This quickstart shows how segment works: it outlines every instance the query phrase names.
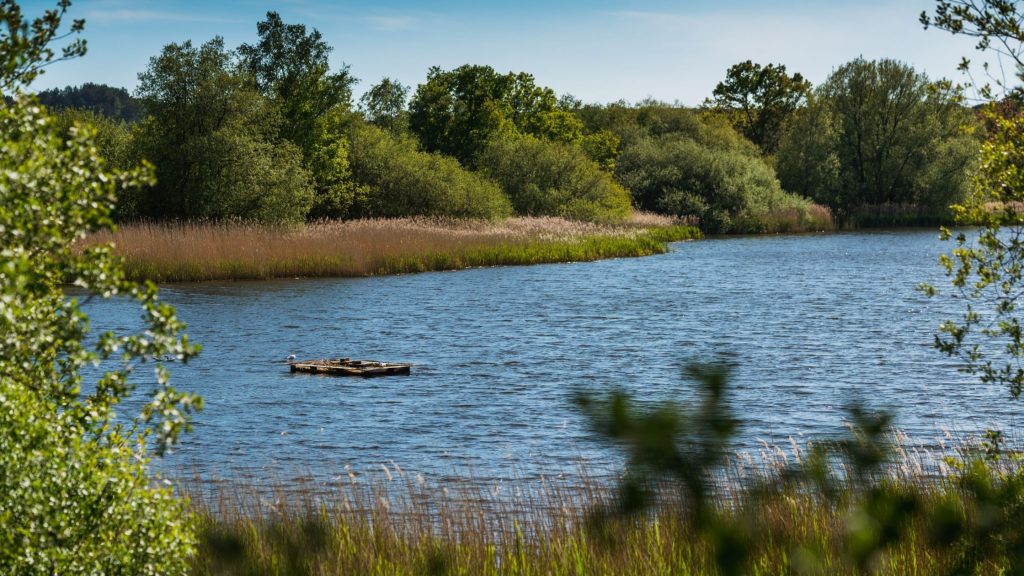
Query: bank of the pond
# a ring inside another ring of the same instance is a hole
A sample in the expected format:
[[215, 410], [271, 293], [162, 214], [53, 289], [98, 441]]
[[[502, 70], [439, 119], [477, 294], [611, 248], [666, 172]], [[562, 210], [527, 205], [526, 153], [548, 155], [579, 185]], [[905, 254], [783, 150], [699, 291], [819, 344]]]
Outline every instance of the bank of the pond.
[[[612, 485], [594, 481], [567, 486], [556, 479], [529, 484], [480, 484], [464, 479], [448, 479], [441, 485], [410, 477], [393, 465], [376, 479], [350, 473], [327, 486], [310, 479], [300, 485], [271, 487], [222, 483], [209, 489], [188, 490], [197, 522], [199, 547], [192, 559], [192, 575], [205, 576], [236, 574], [550, 574], [554, 575], [739, 574], [1007, 574], [1023, 560], [1019, 524], [1024, 474], [1016, 461], [987, 461], [976, 453], [946, 457], [954, 465], [938, 476], [925, 473], [920, 457], [900, 451], [895, 455], [884, 450], [879, 454], [896, 457], [881, 466], [867, 463], [851, 450], [833, 470], [799, 452], [779, 449], [755, 475], [745, 474], [728, 465], [717, 477], [725, 486], [696, 494], [686, 488], [686, 482], [666, 478], [644, 485], [645, 499], [657, 494], [657, 504], [633, 511]], [[881, 448], [862, 438], [859, 447]]]
[[115, 233], [97, 234], [85, 242], [112, 242], [125, 261], [126, 273], [133, 279], [161, 282], [260, 279], [292, 277], [354, 277], [507, 265], [522, 265], [644, 256], [666, 252], [668, 243], [702, 237], [698, 228], [673, 219], [640, 213], [622, 225], [600, 225], [555, 218], [513, 218], [500, 222], [424, 219], [367, 220], [316, 223], [292, 230], [246, 224], [202, 223], [148, 223], [123, 225]]

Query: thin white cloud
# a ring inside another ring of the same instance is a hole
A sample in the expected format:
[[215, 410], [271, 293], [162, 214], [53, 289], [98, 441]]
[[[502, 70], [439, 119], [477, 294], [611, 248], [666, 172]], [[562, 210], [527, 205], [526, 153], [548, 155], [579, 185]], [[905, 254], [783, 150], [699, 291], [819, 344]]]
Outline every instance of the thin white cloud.
[[145, 10], [116, 9], [112, 10], [93, 10], [86, 13], [85, 18], [88, 22], [109, 23], [172, 22], [182, 22], [227, 23], [236, 22], [234, 20], [209, 16], [182, 13]]
[[381, 31], [397, 31], [410, 30], [416, 28], [416, 20], [407, 16], [378, 16], [367, 16], [366, 19], [374, 29]]

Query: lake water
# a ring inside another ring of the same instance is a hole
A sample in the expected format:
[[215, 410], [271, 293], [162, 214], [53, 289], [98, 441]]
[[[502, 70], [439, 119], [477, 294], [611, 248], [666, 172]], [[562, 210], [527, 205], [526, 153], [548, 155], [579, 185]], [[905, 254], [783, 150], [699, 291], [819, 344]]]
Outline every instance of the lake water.
[[[162, 298], [175, 305], [204, 353], [186, 366], [171, 365], [175, 385], [204, 395], [206, 407], [182, 446], [161, 465], [173, 471], [192, 470], [212, 476], [252, 472], [338, 474], [346, 470], [379, 470], [382, 463], [436, 477], [454, 473], [489, 479], [572, 473], [581, 461], [596, 467], [618, 463], [617, 452], [593, 440], [572, 401], [575, 392], [623, 388], [644, 402], [694, 399], [694, 386], [680, 376], [687, 363], [726, 358], [735, 364], [731, 381], [735, 409], [745, 422], [736, 447], [755, 450], [762, 440], [779, 443], [843, 431], [844, 407], [857, 398], [896, 411], [898, 427], [923, 446], [935, 446], [950, 431], [963, 436], [992, 426], [1016, 429], [1021, 410], [1000, 387], [979, 385], [931, 346], [938, 322], [956, 316], [959, 305], [945, 298], [928, 299], [914, 290], [920, 282], [947, 283], [935, 260], [947, 246], [931, 230], [800, 236], [738, 237], [677, 244], [669, 254], [645, 258], [357, 279], [300, 279], [163, 286]], [[415, 362], [411, 377], [357, 379], [291, 374], [283, 359], [291, 353], [301, 358], [346, 357]], [[135, 308], [121, 301], [89, 304], [96, 330], [137, 327]]]

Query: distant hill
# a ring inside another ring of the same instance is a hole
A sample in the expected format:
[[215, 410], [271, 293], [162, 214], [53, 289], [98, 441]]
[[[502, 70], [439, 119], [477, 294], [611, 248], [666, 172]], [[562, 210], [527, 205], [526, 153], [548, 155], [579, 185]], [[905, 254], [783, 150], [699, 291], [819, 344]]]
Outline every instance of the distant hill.
[[37, 96], [42, 104], [53, 110], [72, 108], [89, 110], [102, 115], [130, 123], [140, 120], [143, 116], [142, 108], [138, 101], [131, 97], [127, 90], [102, 84], [86, 83], [76, 87], [71, 86], [40, 91]]

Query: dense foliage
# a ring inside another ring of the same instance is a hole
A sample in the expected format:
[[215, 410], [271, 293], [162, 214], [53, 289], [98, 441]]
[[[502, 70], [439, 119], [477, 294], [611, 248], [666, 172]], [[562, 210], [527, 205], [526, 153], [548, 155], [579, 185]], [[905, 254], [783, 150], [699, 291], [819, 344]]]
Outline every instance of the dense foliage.
[[937, 212], [948, 213], [948, 207], [963, 198], [967, 189], [969, 172], [978, 145], [971, 133], [972, 115], [961, 105], [958, 91], [947, 82], [933, 82], [907, 65], [891, 60], [869, 61], [858, 59], [837, 68], [823, 85], [818, 87], [808, 106], [797, 113], [780, 145], [777, 158], [779, 176], [784, 188], [828, 205], [842, 218], [864, 205], [901, 204], [927, 205]]
[[630, 194], [596, 163], [589, 159], [583, 151], [569, 144], [540, 139], [529, 135], [494, 137], [476, 159], [482, 172], [499, 183], [509, 198], [517, 214], [534, 216], [547, 215], [587, 221], [621, 221], [629, 215], [631, 209]]
[[139, 215], [152, 218], [239, 218], [270, 222], [301, 222], [313, 203], [313, 193], [308, 172], [303, 168], [301, 151], [289, 141], [278, 139], [278, 127], [282, 121], [279, 109], [261, 95], [233, 67], [233, 60], [218, 37], [197, 48], [190, 42], [167, 45], [140, 76], [139, 95], [150, 116], [139, 126], [136, 140], [139, 155], [157, 166], [157, 186], [148, 189], [138, 202]]
[[363, 124], [355, 126], [351, 129], [351, 158], [352, 178], [359, 184], [361, 197], [354, 206], [357, 214], [364, 217], [437, 216], [447, 215], [463, 218], [499, 218], [511, 215], [512, 211], [509, 201], [497, 184], [464, 168], [453, 158], [439, 154], [420, 151], [414, 141], [409, 135], [397, 135], [376, 126]]
[[811, 84], [798, 73], [788, 76], [785, 65], [770, 64], [763, 66], [748, 60], [728, 68], [726, 79], [715, 87], [711, 104], [715, 109], [726, 113], [735, 127], [753, 142], [758, 145], [765, 154], [773, 154], [778, 147], [783, 127], [789, 116], [801, 106], [811, 88]]
[[580, 108], [580, 114], [590, 130], [605, 130], [616, 135], [622, 143], [622, 149], [616, 160], [615, 176], [632, 194], [634, 204], [641, 209], [682, 216], [700, 217], [701, 227], [710, 232], [765, 231], [778, 229], [772, 222], [784, 219], [786, 229], [814, 228], [827, 223], [812, 223], [809, 201], [783, 191], [772, 168], [760, 155], [758, 148], [734, 129], [728, 120], [717, 114], [708, 114], [655, 102], [646, 102], [636, 107], [618, 103], [602, 107], [591, 106]]
[[[153, 483], [148, 470], [147, 444], [162, 454], [187, 426], [189, 414], [201, 406], [200, 398], [174, 390], [160, 359], [168, 356], [185, 361], [199, 350], [183, 336], [173, 308], [159, 302], [154, 285], [139, 286], [125, 280], [119, 261], [106, 245], [80, 250], [73, 245], [86, 235], [111, 226], [115, 194], [151, 179], [147, 170], [112, 171], [97, 154], [92, 131], [79, 123], [68, 129], [59, 128], [34, 99], [19, 92], [55, 54], [46, 46], [56, 38], [66, 2], [34, 23], [23, 22], [15, 4], [6, 0], [0, 2], [8, 28], [0, 33], [0, 84], [16, 91], [11, 104], [0, 109], [0, 319], [0, 573], [13, 574], [184, 574], [195, 540], [185, 502], [177, 499], [169, 486]], [[76, 299], [64, 291], [70, 281], [88, 298], [127, 297], [139, 302], [146, 330], [136, 335], [102, 333], [88, 346], [89, 322]], [[155, 368], [150, 400], [139, 415], [115, 415], [115, 407], [133, 391], [133, 369], [150, 362]]]

